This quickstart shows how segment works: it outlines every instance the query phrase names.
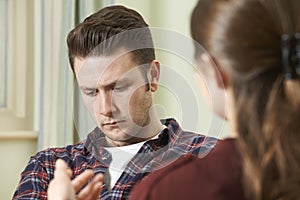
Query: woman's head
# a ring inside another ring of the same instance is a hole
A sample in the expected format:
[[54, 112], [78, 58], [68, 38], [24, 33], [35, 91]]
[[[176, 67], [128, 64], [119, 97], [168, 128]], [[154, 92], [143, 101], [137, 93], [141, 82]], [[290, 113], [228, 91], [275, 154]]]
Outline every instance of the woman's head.
[[[235, 130], [239, 133], [242, 150], [245, 150], [245, 175], [248, 182], [257, 199], [263, 198], [268, 199], [287, 193], [291, 194], [291, 185], [299, 184], [299, 176], [288, 177], [293, 173], [300, 169], [300, 150], [296, 142], [300, 142], [300, 79], [286, 79], [283, 69], [283, 62], [281, 42], [283, 34], [293, 35], [300, 32], [300, 0], [200, 0], [194, 9], [191, 20], [191, 30], [194, 40], [205, 48], [217, 65], [225, 81], [224, 85], [232, 91], [232, 96], [235, 108], [234, 109]], [[196, 57], [200, 57], [199, 52], [196, 47]]]

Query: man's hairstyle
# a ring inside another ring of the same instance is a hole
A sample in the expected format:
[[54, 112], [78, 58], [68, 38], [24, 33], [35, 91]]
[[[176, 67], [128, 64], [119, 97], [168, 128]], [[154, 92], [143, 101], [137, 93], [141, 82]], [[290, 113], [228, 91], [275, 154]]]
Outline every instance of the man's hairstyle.
[[131, 52], [136, 62], [140, 65], [150, 63], [155, 59], [155, 56], [152, 38], [150, 30], [147, 24], [139, 13], [123, 6], [110, 6], [102, 9], [86, 18], [86, 19], [72, 30], [68, 35], [67, 42], [69, 53], [69, 59], [73, 72], [74, 70], [74, 61], [75, 57], [84, 58], [91, 56], [107, 56], [111, 55], [116, 51], [122, 48]]

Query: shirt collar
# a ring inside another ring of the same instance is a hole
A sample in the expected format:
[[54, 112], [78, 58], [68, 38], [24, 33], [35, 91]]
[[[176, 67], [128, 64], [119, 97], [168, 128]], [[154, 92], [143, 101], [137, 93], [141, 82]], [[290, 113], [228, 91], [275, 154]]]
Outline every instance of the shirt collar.
[[[97, 126], [94, 130], [89, 133], [85, 142], [85, 151], [90, 152], [98, 152], [100, 153], [94, 156], [98, 159], [104, 160], [102, 159], [107, 160], [107, 164], [110, 164], [110, 159], [104, 159], [110, 157], [105, 154], [110, 154], [104, 148], [106, 143], [105, 136], [105, 135]], [[172, 118], [167, 118], [169, 119], [161, 119], [161, 123], [166, 126], [158, 135], [158, 139], [150, 140], [155, 143], [156, 148], [162, 147], [166, 145], [171, 141], [173, 141], [177, 139], [182, 132], [182, 130], [180, 126], [176, 120]], [[101, 154], [101, 158], [99, 157]]]

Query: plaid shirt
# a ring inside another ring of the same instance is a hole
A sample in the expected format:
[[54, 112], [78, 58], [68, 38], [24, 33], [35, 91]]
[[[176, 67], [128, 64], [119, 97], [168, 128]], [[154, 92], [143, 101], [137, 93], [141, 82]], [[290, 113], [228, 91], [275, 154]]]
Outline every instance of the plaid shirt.
[[[114, 199], [126, 199], [128, 196], [134, 184], [140, 180], [150, 172], [160, 168], [174, 161], [184, 154], [196, 154], [201, 157], [206, 155], [216, 143], [217, 139], [190, 132], [183, 132], [178, 123], [173, 119], [161, 120], [167, 127], [159, 134], [158, 138], [145, 142], [136, 155], [128, 163], [119, 179], [111, 190], [107, 187], [108, 183], [103, 185], [101, 196], [101, 200]], [[89, 134], [86, 140], [77, 144], [67, 146], [63, 148], [50, 148], [39, 152], [34, 156], [32, 156], [24, 171], [22, 172], [20, 181], [16, 191], [15, 191], [13, 199], [47, 199], [47, 190], [49, 183], [53, 178], [55, 167], [55, 161], [60, 158], [66, 161], [74, 173], [73, 178], [87, 169], [92, 169], [96, 173], [103, 173], [105, 174], [111, 161], [111, 154], [98, 144], [104, 136], [97, 127], [96, 129]]]

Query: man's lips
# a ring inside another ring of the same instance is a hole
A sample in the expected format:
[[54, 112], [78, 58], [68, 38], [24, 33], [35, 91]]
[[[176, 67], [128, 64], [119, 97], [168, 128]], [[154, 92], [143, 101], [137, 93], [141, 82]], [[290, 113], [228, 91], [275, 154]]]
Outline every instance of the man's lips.
[[103, 126], [115, 126], [120, 123], [125, 122], [125, 120], [117, 120], [119, 121], [113, 121], [105, 122], [104, 121]]

